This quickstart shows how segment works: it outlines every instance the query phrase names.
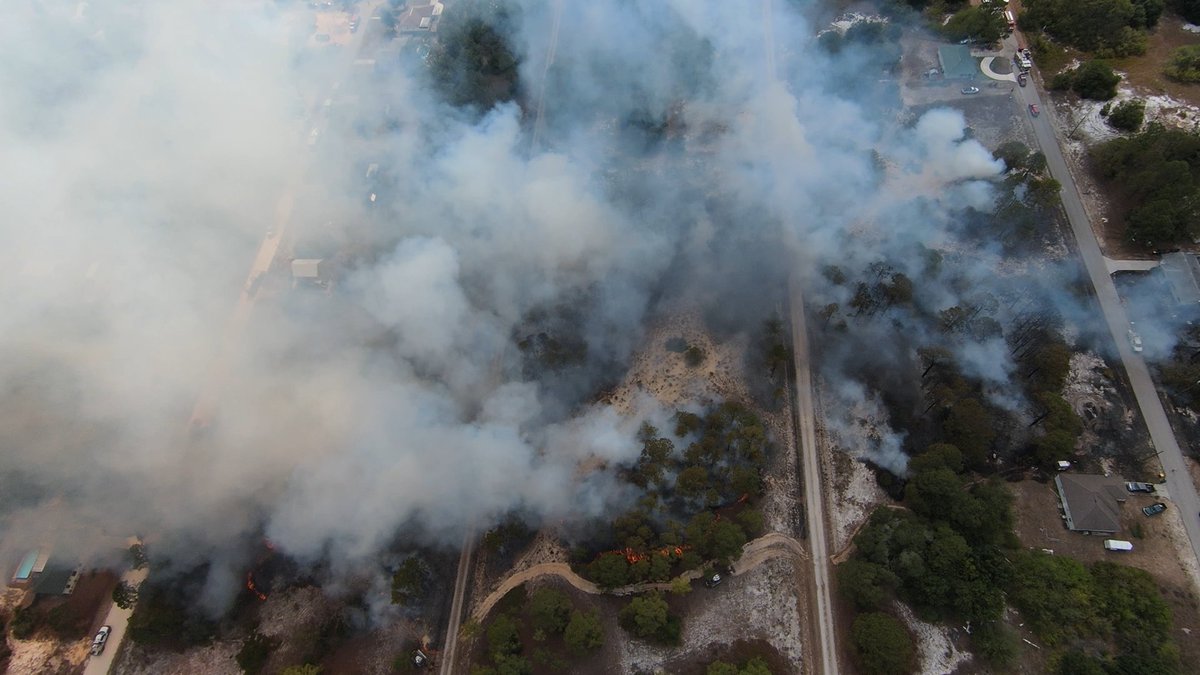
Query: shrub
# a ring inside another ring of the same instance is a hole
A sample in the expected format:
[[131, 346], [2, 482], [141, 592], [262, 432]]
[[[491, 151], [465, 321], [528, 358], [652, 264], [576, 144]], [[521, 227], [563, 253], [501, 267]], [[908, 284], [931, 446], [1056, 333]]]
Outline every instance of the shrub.
[[1089, 61], [1075, 69], [1071, 76], [1071, 87], [1080, 96], [1087, 99], [1104, 101], [1115, 97], [1120, 78], [1108, 65], [1101, 61]]
[[577, 655], [581, 655], [597, 650], [603, 643], [603, 631], [597, 611], [586, 613], [578, 611], [573, 611], [564, 633], [564, 640], [568, 648]]
[[263, 670], [270, 658], [271, 653], [277, 646], [276, 642], [255, 631], [245, 640], [241, 649], [236, 656], [236, 661], [247, 675], [255, 675]]
[[563, 593], [557, 590], [549, 588], [541, 588], [530, 594], [529, 605], [533, 628], [549, 633], [561, 633], [566, 627], [571, 614], [571, 604], [569, 598]]
[[1164, 69], [1164, 74], [1170, 79], [1184, 83], [1193, 83], [1200, 82], [1200, 45], [1189, 45], [1174, 49]]
[[619, 616], [620, 626], [635, 636], [643, 639], [666, 644], [678, 644], [681, 628], [681, 622], [679, 618], [670, 614], [666, 601], [657, 592], [633, 598], [627, 606], [620, 611]]
[[1108, 116], [1108, 123], [1113, 127], [1121, 131], [1136, 132], [1141, 126], [1144, 120], [1145, 102], [1139, 99], [1128, 99], [1121, 102], [1112, 108]]

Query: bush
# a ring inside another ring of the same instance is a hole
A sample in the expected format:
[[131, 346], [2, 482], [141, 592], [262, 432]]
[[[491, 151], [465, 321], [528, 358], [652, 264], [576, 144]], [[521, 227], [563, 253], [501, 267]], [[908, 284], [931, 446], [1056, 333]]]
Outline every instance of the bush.
[[509, 614], [499, 614], [487, 630], [488, 645], [494, 661], [499, 661], [503, 656], [520, 653], [521, 647], [518, 624]]
[[895, 575], [886, 568], [873, 563], [853, 558], [840, 565], [837, 569], [838, 588], [841, 594], [859, 610], [878, 610], [888, 598], [898, 581]]
[[1117, 87], [1120, 82], [1120, 77], [1105, 63], [1101, 61], [1088, 61], [1074, 70], [1071, 75], [1071, 87], [1081, 98], [1103, 101], [1114, 98], [1117, 94]]
[[1109, 113], [1108, 122], [1111, 126], [1119, 130], [1129, 132], [1136, 132], [1141, 126], [1144, 120], [1145, 102], [1140, 99], [1128, 99], [1116, 105]]
[[114, 588], [112, 594], [112, 599], [115, 605], [122, 609], [130, 609], [136, 604], [137, 596], [136, 589], [124, 581], [120, 581]]
[[868, 675], [903, 675], [912, 672], [915, 663], [916, 651], [914, 641], [904, 625], [894, 617], [881, 613], [865, 613], [855, 618], [851, 630], [851, 640], [858, 660], [864, 673]]
[[656, 592], [633, 598], [627, 606], [619, 612], [619, 622], [622, 627], [635, 636], [650, 641], [673, 645], [678, 643], [681, 630], [681, 622], [679, 618], [670, 614], [666, 601]]
[[529, 599], [529, 608], [532, 625], [536, 629], [551, 633], [561, 633], [566, 627], [571, 614], [571, 604], [569, 598], [563, 593], [557, 590], [549, 588], [540, 588], [532, 593]]
[[1019, 649], [1020, 639], [1017, 633], [1002, 622], [996, 621], [980, 624], [975, 627], [971, 634], [972, 652], [991, 665], [1003, 668], [1010, 666], [1015, 661]]
[[564, 633], [564, 640], [569, 650], [576, 655], [582, 655], [597, 650], [603, 643], [603, 629], [597, 612], [584, 613], [579, 611], [573, 611]]
[[258, 632], [254, 632], [245, 640], [241, 649], [236, 656], [236, 661], [243, 671], [249, 675], [255, 675], [263, 670], [270, 658], [271, 653], [277, 646], [276, 642]]
[[[1172, 53], [1167, 64], [1164, 69], [1164, 74], [1169, 78], [1178, 82], [1187, 83], [1193, 83], [1200, 82], [1200, 45], [1189, 45], [1175, 49]], [[1196, 4], [1200, 8], [1200, 0]]]

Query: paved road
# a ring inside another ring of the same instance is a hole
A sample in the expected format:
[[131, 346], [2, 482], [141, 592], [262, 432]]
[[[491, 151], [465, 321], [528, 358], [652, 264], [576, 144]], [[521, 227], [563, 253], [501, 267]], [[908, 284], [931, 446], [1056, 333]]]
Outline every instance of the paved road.
[[[1032, 125], [1052, 176], [1062, 184], [1061, 198], [1084, 263], [1143, 417], [1146, 422], [1152, 442], [1159, 454], [1166, 477], [1167, 488], [1173, 499], [1174, 505], [1182, 511], [1183, 521], [1195, 555], [1200, 559], [1200, 499], [1186, 469], [1180, 446], [1170, 425], [1144, 359], [1132, 350], [1128, 340], [1129, 320], [1111, 277], [1099, 244], [1059, 145], [1057, 134], [1061, 134], [1050, 106], [1043, 103], [1031, 77], [1030, 86], [1017, 89], [1018, 99]], [[1037, 104], [1042, 113], [1036, 118], [1029, 116], [1028, 104]]]
[[[84, 671], [84, 675], [107, 675], [120, 648], [132, 613], [132, 609], [123, 609], [112, 603], [101, 625], [110, 625], [112, 630], [107, 643], [105, 651], [100, 656], [89, 656]], [[148, 574], [148, 567], [135, 570], [130, 570], [124, 573], [121, 580], [135, 587], [139, 586]]]

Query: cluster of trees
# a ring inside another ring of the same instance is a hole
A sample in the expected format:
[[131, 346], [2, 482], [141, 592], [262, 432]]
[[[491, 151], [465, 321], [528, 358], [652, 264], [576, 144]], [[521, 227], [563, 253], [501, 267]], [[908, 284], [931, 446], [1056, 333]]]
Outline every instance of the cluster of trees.
[[[927, 405], [926, 412], [933, 415], [937, 440], [953, 446], [960, 451], [965, 467], [975, 469], [985, 469], [988, 465], [989, 452], [996, 437], [996, 414], [984, 402], [979, 385], [963, 376], [949, 351], [937, 347], [917, 350], [923, 361], [928, 364], [921, 379]], [[982, 296], [975, 303], [964, 306], [955, 306], [942, 312], [942, 330], [947, 333], [962, 332], [974, 340], [1000, 333], [999, 324], [987, 316], [978, 316], [996, 299]]]
[[895, 68], [900, 62], [902, 51], [899, 40], [902, 31], [898, 25], [887, 21], [859, 20], [849, 27], [844, 34], [834, 30], [823, 32], [819, 38], [819, 44], [827, 53], [835, 55], [853, 49], [861, 49], [860, 54], [868, 61], [863, 65], [868, 68], [889, 71]]
[[[569, 658], [585, 657], [603, 645], [604, 633], [597, 611], [585, 612], [575, 608], [567, 595], [553, 588], [540, 588], [529, 595], [525, 601], [497, 615], [486, 630], [489, 663], [471, 668], [472, 675], [528, 675], [536, 664], [560, 671], [567, 667]], [[529, 633], [534, 646], [525, 645], [521, 636], [524, 631]]]
[[422, 595], [425, 587], [425, 579], [428, 572], [425, 566], [419, 557], [413, 556], [404, 560], [398, 567], [392, 578], [391, 596], [393, 604], [405, 604]]
[[1146, 47], [1145, 30], [1156, 25], [1165, 7], [1164, 0], [1025, 0], [1018, 24], [1022, 31], [1032, 33], [1043, 30], [1061, 42], [1104, 58], [1144, 54]]
[[1117, 87], [1120, 81], [1120, 77], [1104, 61], [1092, 60], [1082, 64], [1074, 69], [1059, 73], [1051, 80], [1051, 88], [1057, 90], [1071, 90], [1083, 98], [1104, 101], [1114, 98], [1117, 94]]
[[1064, 648], [1058, 667], [1058, 673], [1140, 673], [1148, 675], [1165, 675], [1180, 672], [1178, 649], [1171, 638], [1172, 620], [1170, 609], [1150, 575], [1139, 569], [1103, 562], [1087, 567], [1071, 558], [1034, 552], [1024, 552], [1014, 557], [1014, 572], [1009, 599], [1021, 612], [1029, 628], [1048, 646]]
[[1093, 149], [1092, 157], [1100, 177], [1131, 206], [1125, 216], [1126, 236], [1132, 242], [1155, 248], [1190, 240], [1195, 227], [1199, 190], [1196, 179], [1200, 166], [1200, 134], [1174, 129], [1152, 122], [1142, 132], [1132, 136], [1114, 139]]
[[1074, 351], [1061, 338], [1058, 318], [1051, 315], [1037, 315], [1018, 321], [1012, 330], [1009, 342], [1013, 349], [1014, 359], [1019, 366], [1026, 395], [1034, 403], [1037, 414], [1032, 424], [1040, 433], [1032, 440], [1033, 459], [1041, 466], [1048, 468], [1058, 461], [1066, 459], [1073, 454], [1083, 429], [1081, 420], [1061, 394], [1070, 371], [1070, 361]]
[[431, 77], [447, 101], [456, 106], [471, 106], [484, 112], [499, 103], [512, 100], [517, 97], [519, 62], [507, 40], [515, 25], [508, 3], [477, 0], [463, 0], [454, 4], [443, 17], [439, 29], [439, 38], [428, 60]]
[[880, 612], [870, 612], [858, 615], [854, 620], [851, 629], [851, 641], [856, 658], [862, 671], [868, 675], [905, 675], [913, 671], [916, 663], [916, 645], [904, 624], [894, 617]]
[[[761, 513], [747, 505], [762, 494], [762, 472], [768, 448], [765, 429], [759, 417], [740, 404], [726, 401], [703, 416], [681, 410], [676, 416], [675, 438], [693, 439], [682, 453], [676, 452], [674, 442], [649, 425], [644, 426], [639, 436], [644, 448], [636, 464], [626, 472], [625, 479], [646, 491], [638, 506], [612, 522], [610, 543], [616, 550], [602, 552], [580, 571], [601, 586], [609, 588], [646, 581], [666, 581], [678, 571], [697, 568], [707, 559], [725, 563], [738, 556], [746, 540], [760, 533], [764, 525]], [[726, 507], [738, 513], [720, 517], [712, 511]]]
[[1007, 4], [1005, 0], [984, 0], [980, 5], [964, 7], [953, 14], [940, 30], [953, 40], [971, 39], [990, 44], [998, 41], [1008, 33], [1008, 27], [1004, 14]]
[[661, 594], [655, 592], [634, 597], [619, 613], [619, 622], [622, 628], [636, 637], [647, 641], [670, 645], [678, 644], [682, 628], [682, 621], [678, 616], [671, 614], [669, 606]]
[[898, 657], [906, 652], [898, 646], [888, 647], [889, 657], [872, 644], [903, 645], [909, 639], [905, 630], [880, 613], [894, 596], [900, 598], [929, 620], [959, 620], [988, 628], [1000, 619], [1005, 603], [1004, 592], [1013, 574], [1007, 557], [1017, 544], [1012, 531], [1011, 496], [1002, 484], [992, 481], [966, 481], [963, 453], [952, 444], [933, 444], [910, 461], [911, 477], [905, 488], [904, 501], [909, 510], [877, 508], [855, 539], [856, 555], [838, 568], [838, 589], [857, 611], [867, 613], [858, 617], [853, 643], [865, 670], [872, 673], [907, 672], [911, 659]]
[[718, 660], [709, 664], [705, 671], [705, 675], [772, 675], [772, 671], [765, 660], [760, 657], [752, 657], [740, 664], [736, 664]]
[[1200, 24], [1200, 0], [1175, 0], [1172, 4], [1173, 8], [1183, 16], [1189, 23], [1196, 24]]
[[135, 643], [158, 648], [177, 649], [206, 644], [215, 639], [218, 625], [198, 612], [183, 587], [146, 580], [140, 588], [138, 600], [128, 624], [128, 634]]
[[59, 604], [51, 608], [47, 608], [36, 603], [26, 607], [19, 607], [14, 611], [10, 624], [13, 636], [18, 639], [28, 639], [45, 630], [60, 638], [74, 639], [86, 636], [92, 616], [84, 614], [68, 603]]
[[993, 157], [1004, 162], [1006, 169], [1006, 183], [1025, 185], [1034, 205], [1043, 208], [1048, 208], [1057, 205], [1061, 184], [1048, 174], [1045, 155], [1040, 152], [1031, 153], [1029, 148], [1019, 141], [1010, 141], [1003, 144], [993, 152]]

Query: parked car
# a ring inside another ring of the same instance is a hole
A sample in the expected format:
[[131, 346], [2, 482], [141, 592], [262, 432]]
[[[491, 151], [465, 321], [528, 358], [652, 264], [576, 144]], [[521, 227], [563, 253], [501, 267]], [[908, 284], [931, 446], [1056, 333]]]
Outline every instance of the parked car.
[[1131, 347], [1135, 353], [1141, 353], [1143, 350], [1143, 344], [1140, 335], [1131, 327], [1128, 331], [1128, 337]]
[[1026, 73], [1022, 72], [1017, 75], [1017, 81], [1020, 87], [1025, 87], [1027, 84], [1027, 80], [1028, 78]]
[[973, 86], [969, 86], [962, 89], [961, 92], [962, 94], [967, 95], [976, 94], [980, 92], [979, 88]]
[[111, 632], [111, 626], [107, 625], [103, 625], [99, 630], [93, 640], [90, 652], [93, 655], [98, 655], [102, 653], [106, 645], [107, 640]]
[[710, 576], [706, 576], [704, 580], [704, 585], [708, 588], [713, 588], [720, 584], [724, 580], [721, 574], [717, 572], [713, 572]]
[[1104, 540], [1104, 546], [1105, 550], [1110, 551], [1126, 552], [1134, 550], [1132, 543], [1124, 540], [1111, 540]]
[[1152, 484], [1139, 482], [1127, 482], [1125, 485], [1127, 491], [1136, 493], [1140, 492], [1153, 494], [1156, 490]]
[[1143, 508], [1142, 511], [1147, 517], [1159, 515], [1166, 510], [1166, 504], [1161, 502]]
[[1035, 104], [1030, 104], [1029, 109], [1031, 116], [1036, 117], [1039, 115], [1039, 107]]

